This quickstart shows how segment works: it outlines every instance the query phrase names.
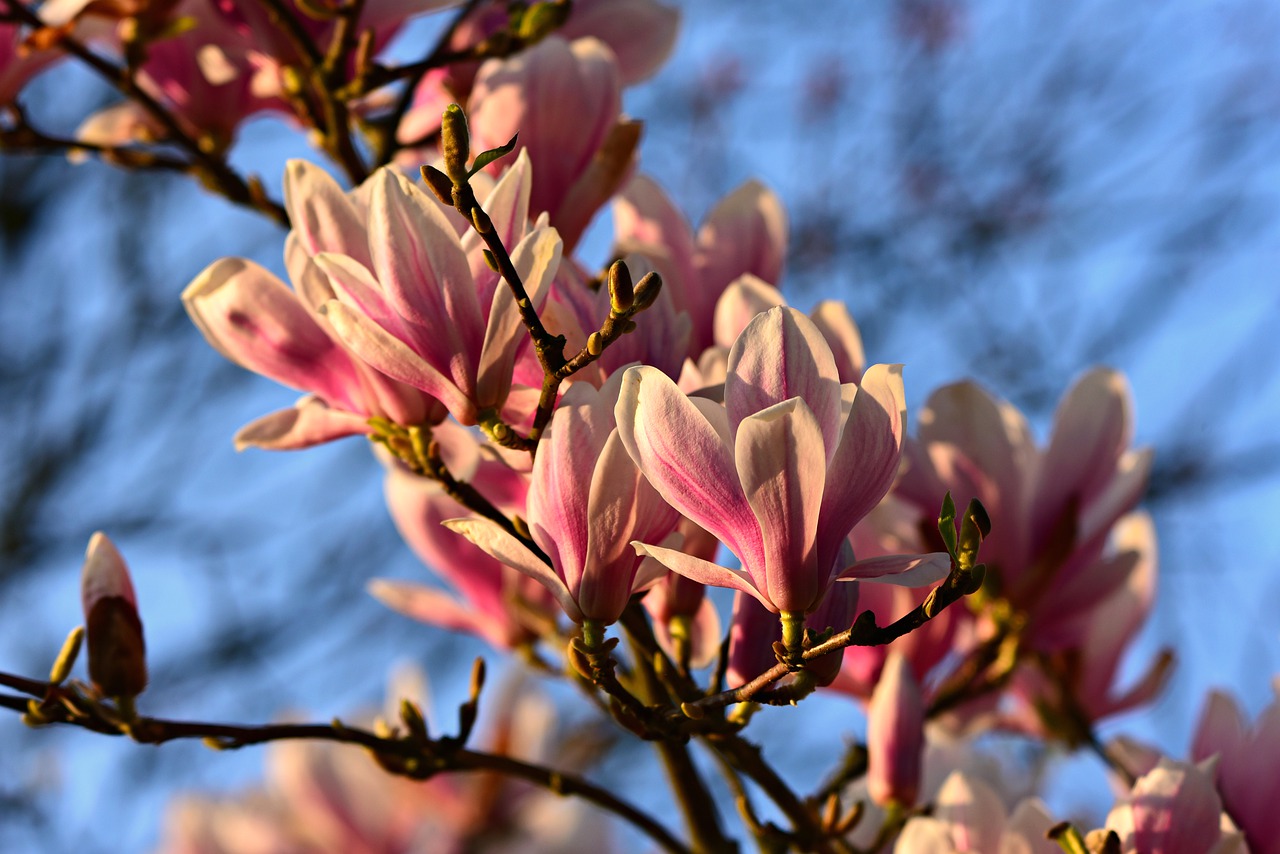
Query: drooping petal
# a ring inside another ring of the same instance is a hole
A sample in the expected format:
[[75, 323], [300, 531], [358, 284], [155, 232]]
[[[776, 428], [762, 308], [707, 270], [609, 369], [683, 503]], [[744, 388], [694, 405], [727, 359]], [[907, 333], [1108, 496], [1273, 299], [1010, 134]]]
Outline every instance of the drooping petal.
[[654, 546], [633, 542], [633, 546], [639, 554], [654, 558], [669, 570], [704, 585], [728, 588], [753, 596], [767, 608], [772, 609], [772, 605], [756, 587], [750, 576], [742, 571], [718, 565], [686, 554], [679, 550]]
[[820, 426], [803, 400], [792, 398], [746, 418], [738, 426], [735, 447], [735, 459], [742, 487], [759, 524], [765, 555], [765, 565], [745, 567], [779, 611], [808, 612], [818, 604], [829, 583], [830, 568], [816, 565], [815, 542], [825, 476], [825, 452]]
[[506, 648], [511, 646], [511, 638], [501, 624], [489, 619], [487, 614], [454, 598], [444, 591], [411, 582], [374, 578], [367, 585], [367, 590], [376, 599], [389, 608], [411, 619], [450, 630], [477, 635], [495, 647]]
[[583, 616], [565, 583], [556, 573], [516, 538], [491, 520], [471, 518], [452, 519], [442, 523], [448, 528], [462, 535], [491, 556], [538, 581], [550, 592], [571, 620], [578, 623], [583, 622]]
[[829, 348], [815, 325], [799, 311], [785, 307], [776, 307], [756, 316], [734, 343], [730, 351], [725, 388], [725, 405], [732, 431], [736, 431], [740, 422], [748, 416], [791, 398], [801, 397], [816, 418], [823, 437], [826, 458], [830, 459], [840, 437], [841, 411], [841, 389], [834, 361]]
[[371, 430], [367, 418], [330, 407], [317, 397], [309, 395], [300, 399], [293, 407], [268, 414], [242, 427], [235, 435], [235, 448], [239, 451], [252, 447], [274, 450], [293, 450], [306, 448], [346, 436], [368, 434]]
[[879, 556], [858, 561], [839, 571], [837, 577], [842, 580], [871, 580], [911, 588], [928, 586], [937, 583], [947, 576], [950, 570], [950, 556], [944, 552], [921, 555], [897, 555]]

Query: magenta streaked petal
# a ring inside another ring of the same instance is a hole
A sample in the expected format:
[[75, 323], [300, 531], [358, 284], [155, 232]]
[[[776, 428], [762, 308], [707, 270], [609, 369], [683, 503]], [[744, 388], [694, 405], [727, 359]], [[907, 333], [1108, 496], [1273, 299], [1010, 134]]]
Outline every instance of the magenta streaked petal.
[[299, 159], [287, 161], [284, 180], [284, 201], [293, 229], [308, 254], [314, 255], [320, 252], [334, 252], [349, 256], [365, 266], [371, 266], [366, 217], [331, 176], [319, 166]]
[[1202, 854], [1211, 850], [1221, 837], [1220, 820], [1222, 803], [1213, 785], [1211, 773], [1192, 765], [1163, 759], [1155, 769], [1138, 780], [1133, 786], [1128, 807], [1132, 812], [1133, 831], [1130, 839], [1123, 841], [1137, 851], [1167, 854]]
[[923, 694], [905, 657], [894, 651], [888, 657], [867, 708], [868, 793], [874, 803], [884, 806], [894, 801], [904, 806], [914, 805], [919, 792], [922, 770], [925, 710]]
[[833, 565], [843, 542], [854, 526], [878, 504], [890, 487], [897, 472], [901, 453], [902, 438], [906, 427], [905, 399], [900, 365], [873, 365], [865, 372], [861, 386], [844, 388], [849, 391], [856, 388], [835, 452], [829, 462], [819, 530], [818, 561], [820, 565]]
[[234, 363], [299, 390], [314, 392], [334, 404], [355, 409], [348, 392], [355, 374], [349, 359], [285, 284], [256, 263], [240, 258], [222, 258], [203, 270], [182, 293], [182, 301], [190, 317], [212, 346]]
[[725, 388], [725, 405], [731, 427], [735, 432], [743, 418], [794, 397], [802, 398], [816, 419], [823, 437], [826, 458], [830, 460], [840, 438], [841, 420], [841, 388], [831, 352], [817, 327], [799, 311], [781, 305], [756, 316], [738, 338], [730, 350]]
[[1206, 700], [1190, 749], [1191, 760], [1199, 761], [1218, 755], [1224, 756], [1222, 762], [1230, 764], [1236, 752], [1245, 742], [1246, 724], [1240, 709], [1231, 696], [1219, 691], [1211, 691]]
[[711, 402], [685, 396], [666, 375], [651, 367], [632, 367], [625, 372], [616, 410], [619, 433], [625, 446], [650, 483], [668, 503], [726, 544], [747, 566], [763, 566], [763, 555], [758, 522], [742, 490], [729, 440], [727, 420], [723, 408]]
[[325, 313], [336, 336], [350, 351], [369, 365], [389, 377], [426, 392], [446, 406], [454, 417], [464, 424], [475, 424], [476, 412], [474, 405], [449, 378], [442, 374], [405, 344], [364, 315], [338, 300], [333, 300], [325, 305]]
[[630, 597], [636, 568], [640, 560], [630, 546], [630, 539], [636, 527], [636, 488], [642, 476], [614, 430], [600, 451], [591, 479], [587, 513], [589, 527], [583, 572], [577, 592], [578, 603], [586, 616], [609, 623], [616, 621]]
[[347, 436], [368, 434], [371, 430], [365, 417], [332, 408], [315, 396], [308, 395], [300, 399], [293, 407], [268, 414], [242, 427], [235, 435], [235, 446], [238, 451], [251, 447], [273, 450], [293, 450], [306, 448]]
[[[312, 263], [326, 278], [333, 297], [364, 315], [391, 334], [405, 341], [401, 318], [387, 302], [376, 279], [371, 271], [349, 256], [323, 252], [314, 256]], [[327, 301], [321, 305], [321, 312]]]
[[496, 559], [541, 583], [552, 595], [571, 620], [581, 624], [583, 616], [569, 590], [562, 579], [519, 540], [497, 524], [487, 519], [463, 518], [444, 521], [445, 527], [462, 535], [488, 554]]
[[830, 568], [815, 564], [815, 541], [826, 470], [826, 458], [820, 426], [803, 400], [792, 398], [741, 420], [735, 441], [735, 460], [742, 487], [759, 524], [765, 556], [764, 567], [746, 567], [778, 611], [809, 612], [817, 605], [829, 583]]
[[738, 187], [717, 204], [699, 229], [696, 240], [698, 261], [703, 287], [712, 296], [711, 303], [729, 283], [743, 273], [752, 273], [765, 281], [776, 284], [781, 281], [783, 264], [786, 254], [788, 225], [784, 207], [775, 193], [757, 181], [751, 180]]

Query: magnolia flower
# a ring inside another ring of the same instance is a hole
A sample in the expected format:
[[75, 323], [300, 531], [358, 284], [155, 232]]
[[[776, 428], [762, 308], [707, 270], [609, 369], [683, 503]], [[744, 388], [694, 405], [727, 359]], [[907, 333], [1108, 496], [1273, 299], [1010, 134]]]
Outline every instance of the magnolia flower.
[[814, 324], [794, 309], [775, 308], [755, 318], [731, 348], [722, 407], [706, 399], [686, 397], [668, 377], [649, 367], [628, 368], [617, 408], [618, 431], [628, 452], [667, 502], [722, 541], [742, 561], [742, 569], [730, 569], [641, 539], [635, 548], [676, 572], [705, 584], [732, 588], [757, 598], [770, 611], [799, 616], [815, 610], [836, 578], [880, 578], [906, 584], [928, 584], [947, 574], [946, 555], [880, 558], [850, 565], [837, 560], [850, 529], [875, 506], [888, 489], [897, 470], [905, 416], [899, 367], [878, 365], [867, 370], [861, 385], [840, 384], [832, 353]]
[[534, 465], [527, 505], [527, 523], [534, 544], [550, 558], [550, 565], [500, 525], [486, 519], [457, 519], [445, 523], [489, 554], [543, 583], [574, 622], [611, 624], [619, 618], [631, 595], [655, 583], [662, 568], [636, 554], [628, 542], [637, 539], [663, 540], [675, 530], [679, 517], [647, 482], [629, 456], [614, 425], [613, 413], [622, 374], [598, 390], [586, 383], [576, 383], [566, 392], [541, 442]]
[[[1250, 850], [1222, 810], [1222, 802], [1214, 787], [1212, 761], [1198, 765], [1163, 759], [1154, 769], [1136, 781], [1127, 799], [1115, 806], [1107, 817], [1106, 829], [1118, 833], [1123, 854], [1246, 854]], [[1274, 768], [1269, 768], [1264, 780], [1274, 778]]]
[[1275, 806], [1280, 794], [1280, 731], [1280, 678], [1273, 685], [1277, 696], [1251, 727], [1247, 725], [1237, 704], [1229, 695], [1214, 690], [1206, 700], [1191, 748], [1191, 757], [1195, 762], [1217, 757], [1215, 768], [1218, 791], [1227, 810], [1243, 831], [1253, 854], [1280, 854], [1280, 813]]
[[690, 315], [692, 330], [687, 356], [695, 359], [715, 342], [713, 331], [717, 302], [729, 284], [747, 272], [766, 283], [779, 283], [786, 254], [788, 225], [785, 212], [777, 195], [757, 182], [748, 181], [721, 200], [707, 216], [695, 236], [683, 216], [652, 178], [636, 175], [613, 202], [616, 254], [635, 252], [648, 256], [672, 292], [676, 310]]
[[922, 691], [905, 658], [900, 654], [891, 654], [870, 699], [867, 710], [868, 792], [873, 802], [883, 805], [894, 802], [907, 806], [915, 803], [920, 787], [924, 741], [925, 706]]
[[81, 575], [81, 591], [83, 610], [85, 617], [89, 676], [103, 696], [133, 698], [145, 689], [148, 677], [142, 624], [139, 617], [136, 597], [128, 568], [116, 547], [103, 533], [97, 532], [90, 538]]
[[951, 854], [955, 852], [971, 852], [981, 854], [1061, 854], [1061, 848], [1045, 836], [1055, 823], [1039, 800], [1023, 800], [1009, 816], [999, 796], [985, 784], [958, 771], [949, 776], [938, 793], [931, 817], [913, 817], [904, 827], [894, 847], [895, 854]]
[[[418, 557], [461, 595], [462, 602], [440, 589], [410, 582], [374, 578], [368, 585], [369, 592], [390, 608], [419, 621], [477, 635], [495, 647], [512, 649], [534, 641], [548, 625], [554, 625], [554, 602], [542, 585], [495, 559], [441, 525], [465, 510], [437, 482], [413, 473], [391, 460], [385, 483], [386, 501], [398, 531]], [[481, 445], [471, 432], [446, 422], [433, 431], [433, 438], [442, 444], [449, 442], [454, 446], [445, 450], [445, 459], [453, 475], [471, 484], [505, 513], [523, 513], [528, 485], [527, 474], [514, 471], [492, 453], [491, 447]]]

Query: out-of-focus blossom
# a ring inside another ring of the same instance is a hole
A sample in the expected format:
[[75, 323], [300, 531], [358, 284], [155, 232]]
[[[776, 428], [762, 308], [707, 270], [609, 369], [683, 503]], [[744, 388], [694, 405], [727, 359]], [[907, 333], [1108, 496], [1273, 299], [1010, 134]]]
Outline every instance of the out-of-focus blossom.
[[1243, 831], [1254, 854], [1280, 854], [1280, 811], [1276, 808], [1280, 795], [1280, 678], [1272, 684], [1278, 696], [1261, 714], [1252, 727], [1248, 726], [1239, 707], [1230, 695], [1215, 691], [1210, 694], [1201, 715], [1191, 748], [1191, 758], [1199, 762], [1216, 756], [1216, 783], [1226, 809]]
[[[1111, 810], [1107, 818], [1106, 829], [1118, 833], [1123, 854], [1248, 854], [1244, 839], [1222, 811], [1222, 802], [1214, 787], [1212, 762], [1200, 766], [1163, 759], [1154, 769], [1136, 781], [1128, 797]], [[1274, 777], [1274, 769], [1270, 769], [1268, 779]]]
[[[0, 22], [0, 106], [13, 103], [28, 81], [49, 66], [63, 58], [63, 53], [55, 50], [31, 50], [23, 46], [24, 37], [23, 28], [15, 23]], [[6, 10], [6, 4], [0, 0], [0, 10]]]
[[896, 0], [894, 9], [898, 32], [903, 39], [915, 42], [927, 54], [937, 54], [946, 48], [954, 45], [964, 37], [967, 24], [967, 0]]
[[894, 847], [895, 854], [950, 854], [954, 852], [971, 852], [978, 854], [1060, 854], [1061, 849], [1045, 835], [1055, 823], [1039, 800], [1024, 800], [1009, 816], [999, 796], [987, 785], [960, 772], [955, 772], [946, 780], [934, 801], [932, 816], [913, 818], [907, 822]]
[[[532, 214], [547, 213], [569, 248], [574, 246], [597, 209], [620, 188], [631, 168], [638, 127], [620, 119], [621, 81], [614, 56], [605, 44], [591, 37], [570, 42], [554, 35], [508, 59], [487, 61], [480, 69], [467, 108], [473, 145], [476, 151], [499, 147], [518, 134], [517, 148], [528, 153], [535, 177], [530, 201]], [[489, 169], [495, 175], [502, 165], [496, 162]]]
[[894, 802], [907, 806], [915, 804], [921, 781], [924, 741], [924, 699], [919, 685], [906, 659], [899, 653], [890, 655], [868, 704], [867, 712], [868, 792], [874, 802], [882, 805]]
[[792, 309], [775, 308], [755, 318], [730, 350], [723, 408], [709, 400], [687, 397], [668, 377], [649, 367], [628, 368], [617, 409], [620, 434], [629, 452], [666, 501], [722, 541], [742, 562], [742, 570], [730, 569], [650, 542], [636, 547], [678, 573], [705, 584], [732, 588], [755, 597], [771, 611], [801, 615], [815, 611], [836, 578], [878, 577], [910, 584], [928, 584], [944, 576], [947, 568], [934, 556], [882, 558], [847, 566], [837, 559], [849, 530], [880, 501], [897, 471], [904, 420], [901, 377], [897, 367], [872, 366], [860, 385], [840, 384], [832, 354], [814, 323]]
[[[369, 585], [370, 592], [386, 605], [410, 617], [434, 625], [475, 634], [498, 648], [512, 649], [531, 643], [554, 624], [555, 603], [542, 585], [498, 561], [441, 525], [464, 511], [437, 482], [415, 474], [393, 461], [385, 482], [386, 501], [399, 533], [423, 562], [461, 595], [461, 602], [440, 589], [419, 584], [387, 579], [374, 579]], [[469, 445], [463, 455], [470, 458], [460, 466], [445, 456], [452, 475], [474, 486], [503, 512], [523, 514], [528, 487], [527, 474], [512, 470], [469, 432], [446, 421], [433, 431], [433, 439], [442, 443], [447, 432], [455, 444]]]
[[[656, 639], [668, 654], [679, 660], [676, 636], [680, 637], [692, 667], [708, 665], [718, 652], [721, 641], [721, 624], [717, 609], [706, 596], [706, 586], [665, 569], [663, 578], [651, 588], [643, 601], [652, 618]], [[713, 561], [719, 544], [711, 534], [686, 518], [681, 518], [676, 531], [681, 537], [681, 551]]]
[[650, 586], [661, 575], [661, 566], [644, 560], [629, 546], [632, 540], [662, 541], [674, 531], [680, 516], [651, 487], [627, 453], [614, 423], [614, 408], [623, 374], [617, 375], [599, 391], [587, 383], [576, 383], [566, 392], [540, 444], [533, 470], [527, 505], [527, 521], [533, 542], [551, 558], [550, 567], [515, 536], [488, 519], [454, 519], [447, 524], [497, 559], [542, 582], [573, 621], [612, 624], [618, 619], [632, 594]]
[[[350, 200], [338, 194], [312, 197], [314, 222], [318, 236], [335, 227], [344, 234], [346, 251], [318, 248], [311, 259], [327, 277], [328, 297], [321, 306], [338, 340], [368, 365], [441, 401], [459, 422], [470, 425], [489, 412], [497, 413], [507, 400], [518, 346], [525, 336], [513, 294], [489, 271], [479, 277], [472, 271], [484, 264], [480, 236], [472, 231], [461, 239], [442, 205], [392, 169], [379, 169], [367, 182], [367, 222]], [[560, 261], [561, 243], [554, 229], [538, 228], [526, 234], [529, 172], [527, 161], [521, 157], [486, 198], [486, 209], [505, 245], [513, 247], [512, 260], [536, 309], [543, 301]]]
[[623, 190], [613, 205], [615, 234], [619, 254], [637, 252], [649, 256], [675, 300], [676, 310], [688, 313], [693, 326], [687, 355], [695, 359], [714, 343], [715, 307], [726, 287], [747, 272], [768, 283], [779, 283], [787, 248], [787, 219], [780, 201], [774, 193], [755, 181], [747, 182], [722, 199], [707, 216], [695, 237], [688, 222], [657, 184], [646, 176], [636, 176]]
[[[542, 851], [591, 852], [612, 850], [605, 824], [581, 802], [541, 792], [520, 781], [489, 773], [440, 774], [421, 782], [387, 774], [366, 752], [350, 746], [319, 742], [279, 742], [268, 748], [266, 780], [262, 790], [224, 799], [190, 798], [178, 801], [171, 810], [158, 851], [167, 854], [351, 854], [355, 852], [455, 854], [493, 852], [533, 854]], [[481, 740], [481, 749], [565, 768], [564, 757], [573, 747], [555, 735], [553, 710], [546, 699], [516, 685], [490, 707], [502, 710]]]
[[97, 532], [90, 538], [81, 574], [81, 596], [85, 620], [89, 676], [103, 696], [134, 698], [145, 689], [148, 677], [143, 629], [138, 611], [137, 600], [128, 568], [116, 547], [103, 533]]

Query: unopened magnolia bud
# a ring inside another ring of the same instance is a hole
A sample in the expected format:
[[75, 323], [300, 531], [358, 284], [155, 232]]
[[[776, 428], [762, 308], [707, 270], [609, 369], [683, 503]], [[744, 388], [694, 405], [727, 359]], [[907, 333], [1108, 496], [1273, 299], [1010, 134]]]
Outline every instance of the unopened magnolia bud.
[[127, 566], [116, 548], [104, 534], [97, 532], [90, 540], [82, 573], [82, 603], [85, 616], [89, 676], [102, 695], [120, 698], [133, 698], [144, 690], [148, 680], [143, 629], [137, 610], [136, 597]]
[[868, 759], [867, 790], [872, 801], [882, 806], [894, 802], [908, 807], [914, 803], [919, 793], [924, 741], [923, 727], [925, 710], [922, 693], [907, 661], [900, 653], [890, 654], [869, 702], [867, 712], [867, 741]]
[[636, 285], [634, 291], [635, 304], [632, 311], [641, 311], [652, 305], [656, 300], [662, 288], [662, 279], [657, 273], [650, 271]]
[[631, 275], [626, 263], [618, 259], [610, 268], [608, 272], [608, 285], [611, 303], [611, 310], [616, 315], [625, 315], [632, 307], [635, 300], [635, 293]]
[[442, 117], [441, 134], [443, 158], [446, 172], [454, 184], [466, 184], [468, 180], [467, 165], [470, 156], [468, 127], [465, 114], [457, 104], [451, 104], [445, 110]]
[[453, 203], [452, 196], [453, 183], [447, 175], [430, 165], [425, 165], [420, 168], [424, 182], [442, 204], [452, 207]]

